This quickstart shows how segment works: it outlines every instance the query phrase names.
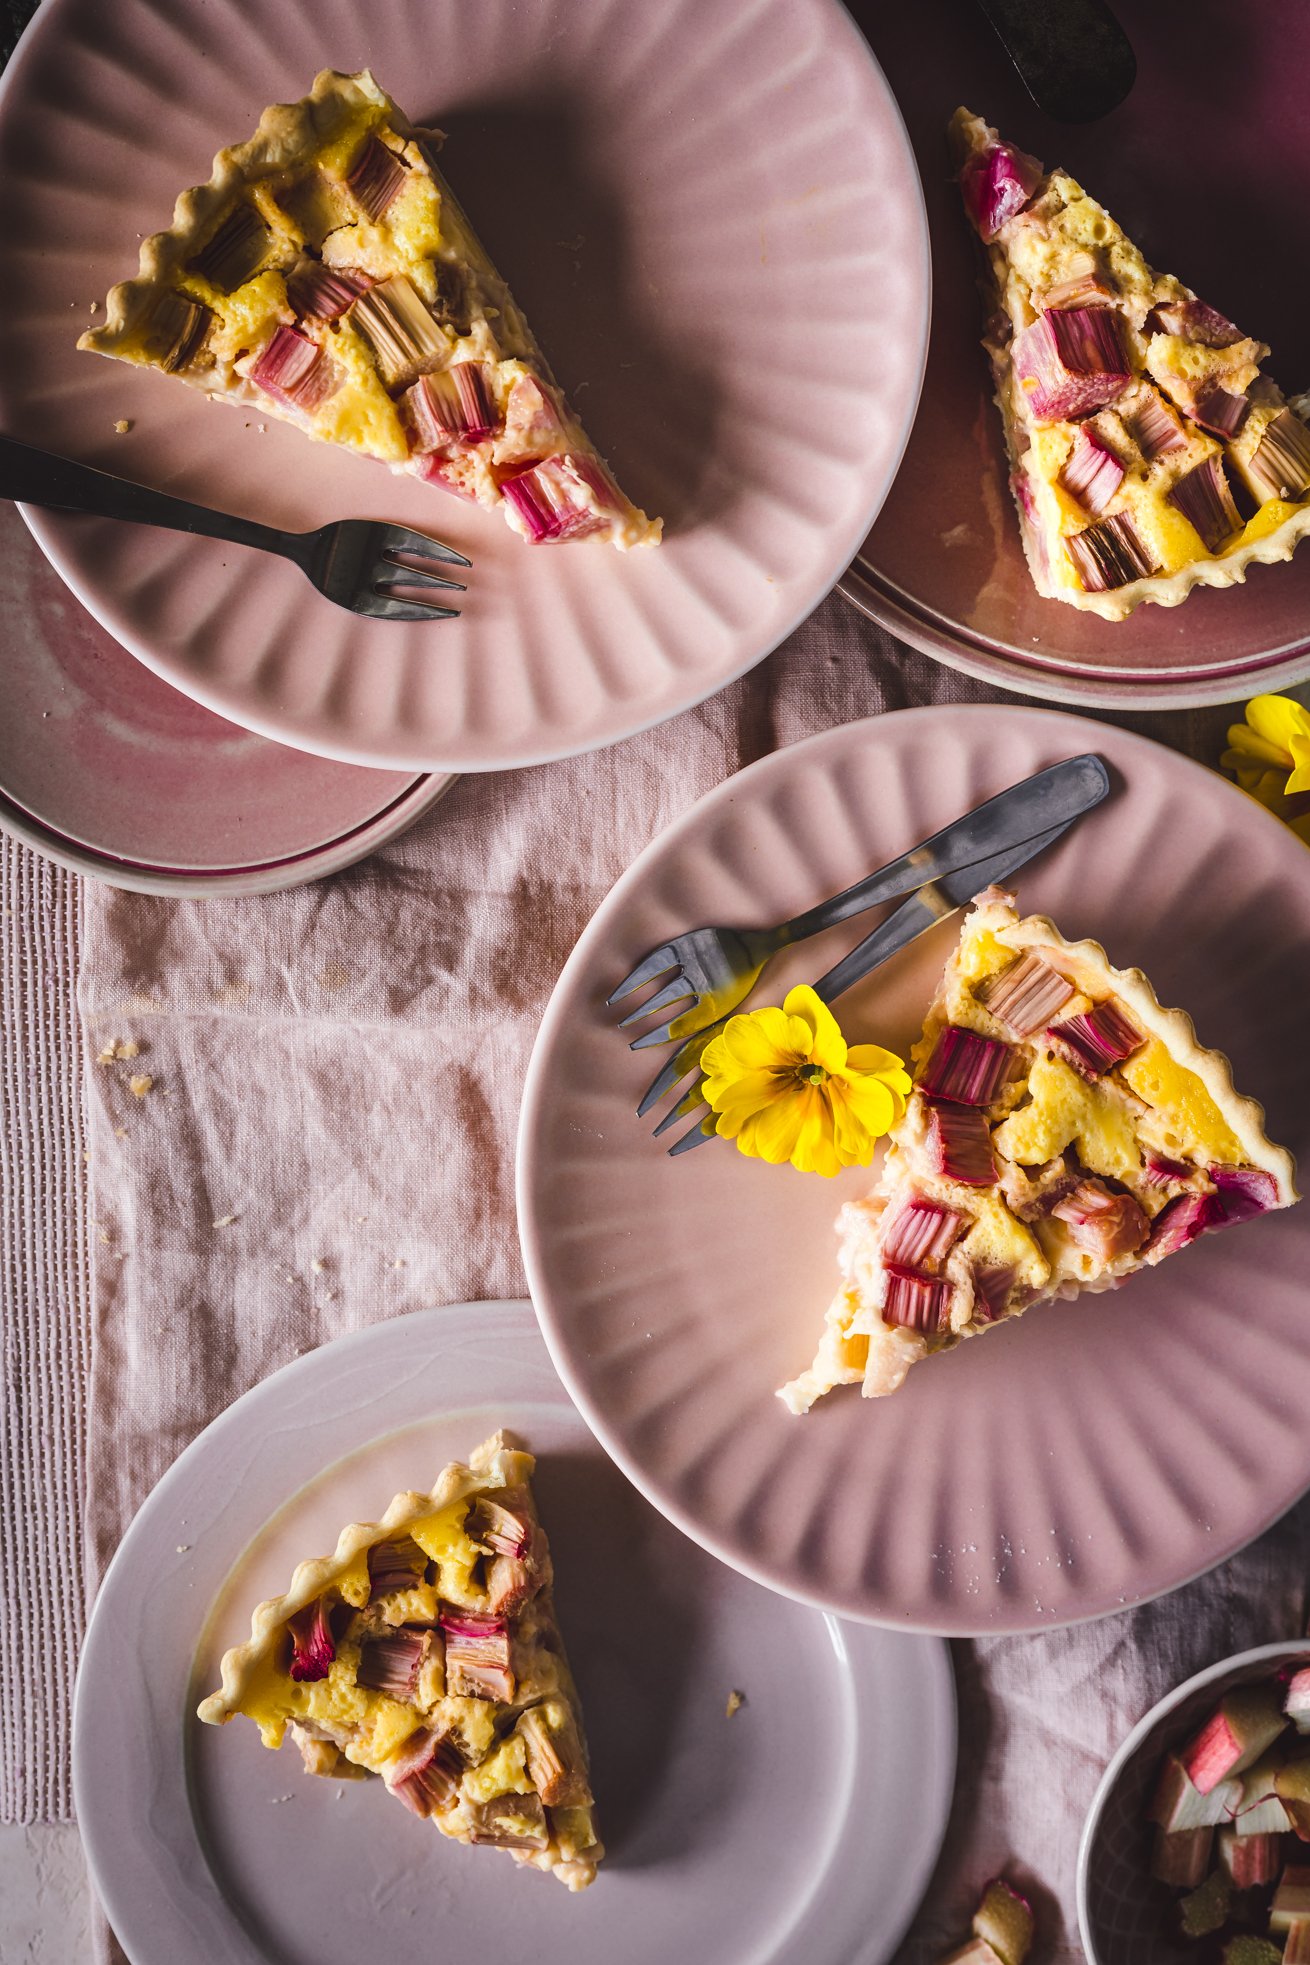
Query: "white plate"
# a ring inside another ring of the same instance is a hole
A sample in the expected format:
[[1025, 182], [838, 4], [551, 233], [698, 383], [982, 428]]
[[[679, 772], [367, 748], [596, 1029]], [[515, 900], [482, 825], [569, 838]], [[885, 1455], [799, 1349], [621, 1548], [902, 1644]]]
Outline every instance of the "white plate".
[[[81, 600], [141, 660], [211, 709], [266, 736], [344, 761], [413, 770], [500, 768], [570, 754], [620, 738], [694, 704], [755, 664], [813, 609], [858, 549], [890, 485], [914, 416], [926, 350], [929, 300], [927, 241], [919, 179], [896, 105], [858, 30], [835, 0], [658, 0], [367, 0], [46, 0], [0, 86], [0, 288], [0, 412], [13, 435], [205, 504], [296, 530], [348, 515], [388, 518], [440, 533], [474, 561], [459, 621], [400, 624], [363, 620], [329, 604], [286, 561], [214, 541], [64, 515], [32, 514], [35, 535]], [[76, 336], [113, 283], [135, 270], [139, 236], [167, 223], [179, 190], [208, 178], [214, 151], [249, 135], [266, 103], [301, 97], [321, 67], [371, 68], [411, 116], [445, 128], [448, 174], [627, 491], [667, 521], [664, 546], [623, 556], [594, 544], [530, 550], [493, 514], [254, 415], [243, 416], [163, 377], [75, 350]]]
[[[930, 1875], [949, 1809], [954, 1769], [954, 1701], [948, 1654], [939, 1641], [847, 1625], [758, 1589], [687, 1542], [635, 1494], [588, 1433], [555, 1375], [527, 1304], [476, 1304], [420, 1312], [336, 1341], [287, 1366], [230, 1407], [176, 1462], [137, 1515], [102, 1585], [85, 1643], [75, 1701], [73, 1758], [76, 1807], [96, 1888], [133, 1965], [331, 1964], [378, 1956], [664, 1965], [679, 1954], [693, 1965], [875, 1965], [889, 1959]], [[285, 1586], [297, 1559], [331, 1549], [345, 1521], [378, 1515], [396, 1490], [421, 1485], [503, 1423], [539, 1454], [537, 1485], [554, 1550], [561, 1617], [587, 1712], [607, 1862], [583, 1898], [487, 1853], [450, 1846], [369, 1784], [308, 1780], [293, 1749], [268, 1753], [247, 1721], [209, 1730], [192, 1718], [196, 1700], [215, 1685], [221, 1650], [247, 1635], [252, 1604]], [[724, 1702], [734, 1687], [748, 1703], [729, 1721]]]

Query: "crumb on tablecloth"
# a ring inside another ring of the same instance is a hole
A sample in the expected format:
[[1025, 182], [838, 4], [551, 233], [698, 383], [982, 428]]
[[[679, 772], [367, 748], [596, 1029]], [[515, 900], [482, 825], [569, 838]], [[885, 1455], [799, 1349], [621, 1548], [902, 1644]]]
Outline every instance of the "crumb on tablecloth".
[[738, 1689], [734, 1689], [729, 1692], [726, 1704], [725, 1716], [731, 1719], [746, 1703], [746, 1696], [744, 1692]]
[[151, 1090], [155, 1081], [151, 1075], [142, 1073], [132, 1075], [129, 1081], [129, 1090], [139, 1099], [144, 1098]]

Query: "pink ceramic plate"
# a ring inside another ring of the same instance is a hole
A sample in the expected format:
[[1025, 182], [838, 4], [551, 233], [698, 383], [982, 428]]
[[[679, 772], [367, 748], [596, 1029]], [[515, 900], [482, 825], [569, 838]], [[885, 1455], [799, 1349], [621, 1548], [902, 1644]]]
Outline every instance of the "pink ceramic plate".
[[[438, 531], [475, 562], [461, 620], [416, 626], [361, 621], [317, 597], [294, 568], [254, 552], [86, 519], [34, 516], [36, 535], [76, 592], [132, 652], [209, 708], [262, 733], [335, 758], [412, 769], [477, 769], [529, 763], [609, 742], [695, 703], [753, 665], [813, 608], [851, 558], [890, 484], [914, 413], [927, 338], [928, 268], [922, 198], [904, 130], [884, 80], [838, 0], [754, 0], [748, 8], [675, 0], [635, 10], [630, 0], [430, 0], [224, 0], [47, 0], [9, 69], [0, 98], [0, 190], [7, 219], [0, 251], [0, 411], [13, 434], [209, 504], [296, 528], [346, 514], [385, 517]], [[207, 177], [216, 147], [249, 134], [266, 102], [302, 95], [319, 68], [368, 65], [414, 117], [444, 126], [450, 176], [624, 484], [668, 525], [663, 548], [625, 557], [593, 545], [531, 551], [498, 518], [271, 423], [265, 428], [164, 379], [74, 351], [92, 304], [136, 262], [138, 237], [168, 219], [177, 190]]]
[[981, 351], [976, 252], [951, 178], [943, 131], [955, 106], [965, 103], [1050, 164], [1063, 164], [1109, 207], [1156, 265], [1176, 274], [1273, 347], [1270, 369], [1290, 392], [1310, 386], [1310, 289], [1302, 252], [1287, 245], [1303, 236], [1303, 188], [1310, 165], [1310, 121], [1302, 112], [1302, 80], [1310, 55], [1310, 14], [1295, 0], [1271, 0], [1243, 12], [1240, 45], [1228, 44], [1236, 67], [1218, 60], [1212, 13], [1141, 4], [1117, 8], [1138, 55], [1138, 83], [1111, 116], [1082, 127], [1055, 124], [1035, 110], [974, 0], [929, 0], [907, 9], [855, 4], [904, 112], [925, 184], [933, 252], [934, 322], [922, 402], [902, 471], [842, 591], [902, 638], [987, 681], [1057, 699], [1143, 707], [1225, 701], [1310, 676], [1310, 554], [1278, 567], [1256, 567], [1243, 587], [1195, 592], [1179, 609], [1142, 606], [1123, 624], [1037, 597], [1026, 570], [1005, 475], [1000, 428]]
[[215, 716], [149, 673], [87, 616], [45, 562], [14, 509], [0, 504], [0, 613], [7, 625], [4, 663], [0, 673], [0, 823], [39, 851], [113, 884], [172, 894], [269, 891], [316, 878], [350, 864], [413, 823], [454, 782], [451, 778], [369, 770], [319, 759], [269, 742]]
[[[364, 1958], [633, 1965], [886, 1965], [929, 1877], [950, 1807], [955, 1744], [953, 1689], [945, 1646], [908, 1635], [851, 1628], [764, 1594], [691, 1546], [645, 1505], [601, 1453], [560, 1387], [527, 1304], [477, 1304], [422, 1311], [341, 1339], [291, 1363], [230, 1407], [174, 1464], [135, 1519], [100, 1590], [79, 1666], [72, 1762], [78, 1820], [98, 1894], [135, 1965], [327, 1965]], [[193, 1719], [195, 1702], [215, 1686], [222, 1649], [248, 1635], [252, 1605], [284, 1587], [298, 1559], [332, 1548], [344, 1522], [378, 1515], [396, 1491], [425, 1483], [501, 1425], [516, 1431], [538, 1456], [537, 1489], [553, 1546], [562, 1623], [586, 1710], [606, 1862], [583, 1898], [488, 1851], [455, 1847], [396, 1807], [377, 1784], [308, 1780], [291, 1745], [270, 1754], [247, 1720], [212, 1730]], [[745, 1705], [726, 1717], [729, 1690], [744, 1690]]]
[[[632, 1111], [664, 1053], [629, 1053], [603, 1000], [641, 952], [695, 922], [770, 924], [840, 889], [993, 793], [1060, 757], [1095, 748], [1115, 774], [1113, 795], [1019, 881], [1022, 906], [1053, 913], [1068, 935], [1102, 938], [1115, 961], [1144, 965], [1163, 999], [1192, 1011], [1202, 1040], [1229, 1050], [1240, 1086], [1267, 1103], [1272, 1135], [1297, 1150], [1310, 1138], [1310, 1048], [1304, 1041], [1304, 951], [1310, 943], [1310, 862], [1302, 842], [1216, 775], [1139, 737], [1051, 712], [994, 707], [917, 709], [830, 731], [768, 757], [712, 792], [648, 848], [606, 899], [565, 967], [533, 1052], [519, 1136], [519, 1215], [532, 1291], [560, 1374], [603, 1443], [654, 1503], [716, 1554], [774, 1588], [852, 1616], [948, 1632], [1022, 1631], [1100, 1614], [1171, 1588], [1248, 1541], [1310, 1482], [1310, 1319], [1304, 1286], [1310, 1241], [1304, 1208], [1208, 1241], [1114, 1295], [1044, 1309], [917, 1370], [893, 1397], [872, 1403], [845, 1389], [797, 1419], [772, 1393], [809, 1363], [836, 1280], [833, 1215], [871, 1180], [855, 1169], [831, 1182], [747, 1160], [724, 1141], [671, 1161]], [[847, 1029], [907, 1053], [959, 923], [950, 921], [911, 946], [842, 1002]], [[850, 925], [779, 960], [766, 979], [765, 1001], [824, 971], [858, 935]]]

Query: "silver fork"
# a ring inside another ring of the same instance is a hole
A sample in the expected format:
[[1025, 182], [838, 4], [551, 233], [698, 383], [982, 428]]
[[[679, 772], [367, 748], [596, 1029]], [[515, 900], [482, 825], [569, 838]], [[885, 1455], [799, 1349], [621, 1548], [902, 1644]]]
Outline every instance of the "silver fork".
[[399, 555], [468, 568], [471, 562], [458, 551], [423, 533], [389, 522], [354, 519], [338, 520], [306, 533], [285, 531], [185, 501], [0, 435], [0, 496], [52, 509], [80, 512], [213, 537], [275, 553], [295, 563], [326, 598], [360, 615], [391, 620], [454, 619], [460, 610], [420, 598], [424, 588], [465, 591], [461, 583], [402, 561]]
[[1094, 753], [1069, 758], [1011, 786], [843, 892], [770, 930], [703, 927], [681, 933], [650, 951], [606, 999], [609, 1006], [672, 971], [672, 978], [619, 1023], [625, 1029], [676, 1004], [686, 1004], [672, 1017], [633, 1040], [633, 1050], [688, 1039], [721, 1019], [749, 994], [770, 956], [872, 907], [983, 858], [992, 849], [1019, 844], [1088, 809], [1106, 795], [1110, 782], [1104, 765]]

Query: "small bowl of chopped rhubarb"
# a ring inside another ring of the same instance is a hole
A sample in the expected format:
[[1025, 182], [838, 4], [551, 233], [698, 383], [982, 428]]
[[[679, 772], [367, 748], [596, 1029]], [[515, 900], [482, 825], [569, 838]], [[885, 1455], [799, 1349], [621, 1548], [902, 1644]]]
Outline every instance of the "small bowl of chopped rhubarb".
[[1077, 1882], [1080, 1934], [1090, 1965], [1275, 1965], [1310, 1965], [1310, 1646], [1309, 1642], [1267, 1645], [1224, 1660], [1176, 1688], [1141, 1720], [1111, 1760], [1089, 1811], [1080, 1845]]

